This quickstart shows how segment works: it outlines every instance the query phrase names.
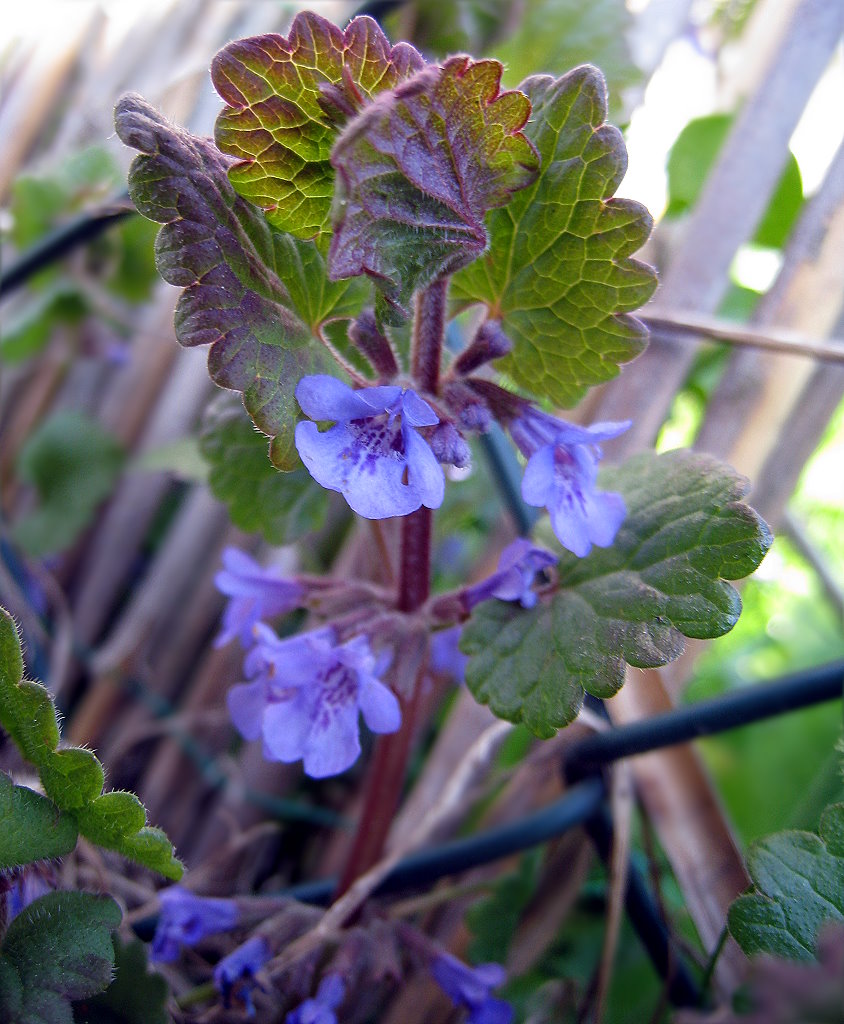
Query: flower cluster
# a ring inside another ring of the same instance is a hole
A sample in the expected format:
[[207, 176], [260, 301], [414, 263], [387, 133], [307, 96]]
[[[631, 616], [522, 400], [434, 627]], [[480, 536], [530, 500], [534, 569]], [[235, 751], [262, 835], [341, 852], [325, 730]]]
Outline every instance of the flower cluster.
[[360, 754], [358, 715], [362, 714], [367, 725], [373, 732], [388, 733], [398, 730], [402, 718], [397, 698], [379, 677], [388, 666], [389, 656], [375, 657], [365, 635], [338, 644], [333, 628], [327, 627], [282, 640], [262, 622], [253, 627], [255, 643], [243, 663], [248, 682], [233, 687], [227, 696], [231, 719], [246, 740], [262, 739], [266, 759], [290, 763], [302, 758], [306, 773], [317, 779], [337, 774], [349, 768]]
[[314, 422], [301, 422], [296, 426], [295, 441], [300, 457], [313, 478], [325, 488], [341, 492], [353, 510], [365, 518], [376, 519], [407, 515], [423, 506], [434, 509], [441, 505], [444, 495], [444, 474], [429, 444], [418, 431], [439, 424], [439, 418], [432, 408], [413, 391], [396, 386], [379, 386], [355, 390], [329, 375], [313, 375], [302, 378], [296, 389], [296, 397], [304, 413], [315, 421], [336, 421], [334, 426], [321, 433]]
[[528, 505], [548, 508], [554, 532], [561, 545], [580, 557], [587, 555], [593, 546], [607, 547], [612, 544], [627, 511], [620, 495], [596, 490], [597, 466], [601, 455], [598, 443], [618, 436], [629, 428], [630, 422], [597, 424], [590, 427], [582, 427], [559, 420], [532, 407], [528, 408], [510, 423], [510, 432], [516, 445], [528, 460], [522, 484], [522, 496]]

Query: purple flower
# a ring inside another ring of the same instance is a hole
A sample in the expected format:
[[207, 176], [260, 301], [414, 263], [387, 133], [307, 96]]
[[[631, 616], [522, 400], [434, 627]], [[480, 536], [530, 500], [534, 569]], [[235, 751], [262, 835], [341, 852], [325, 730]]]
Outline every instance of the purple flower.
[[431, 407], [412, 391], [396, 386], [380, 386], [354, 390], [330, 375], [305, 376], [296, 387], [296, 397], [302, 409], [312, 420], [334, 420], [336, 425], [321, 433], [314, 422], [301, 422], [296, 426], [295, 441], [298, 452], [312, 477], [325, 488], [342, 492], [351, 508], [365, 518], [376, 519], [407, 515], [420, 507], [439, 508], [444, 496], [444, 473], [429, 445], [415, 428], [437, 425], [439, 418]]
[[587, 428], [569, 424], [531, 407], [511, 423], [510, 432], [516, 444], [528, 460], [522, 484], [522, 496], [528, 505], [548, 507], [554, 532], [561, 544], [580, 558], [587, 555], [593, 546], [607, 547], [612, 544], [626, 513], [624, 502], [620, 494], [598, 491], [596, 487], [597, 467], [601, 454], [597, 443], [618, 436], [630, 427], [630, 421], [619, 423], [599, 423]]
[[435, 958], [431, 966], [431, 973], [437, 983], [455, 1004], [463, 1006], [469, 1010], [468, 1024], [510, 1024], [513, 1018], [513, 1010], [509, 1003], [492, 997], [491, 992], [506, 981], [506, 971], [497, 963], [486, 963], [472, 969], [450, 954], [442, 953]]
[[161, 908], [152, 945], [151, 959], [160, 962], [172, 962], [178, 959], [181, 945], [192, 946], [207, 936], [232, 929], [238, 924], [239, 910], [233, 900], [201, 897], [175, 884], [160, 893]]
[[289, 763], [303, 758], [305, 773], [317, 779], [341, 773], [352, 765], [360, 753], [358, 713], [362, 713], [368, 727], [379, 734], [397, 731], [402, 720], [398, 700], [379, 677], [389, 663], [389, 656], [376, 659], [364, 635], [339, 645], [330, 626], [283, 640], [261, 622], [254, 627], [255, 645], [243, 663], [249, 683], [234, 686], [228, 693], [228, 707], [235, 726], [247, 740], [263, 739], [265, 758]]
[[36, 900], [52, 891], [54, 887], [37, 869], [29, 867], [18, 874], [11, 886], [7, 896], [7, 907], [10, 920]]
[[252, 626], [260, 620], [283, 614], [300, 605], [305, 590], [298, 582], [278, 577], [274, 570], [262, 567], [248, 555], [234, 547], [227, 547], [222, 554], [224, 569], [215, 576], [216, 588], [230, 598], [223, 615], [223, 627], [215, 642], [215, 647], [222, 647], [237, 636], [244, 647], [250, 647], [252, 640]]
[[481, 602], [493, 598], [506, 601], [518, 601], [525, 608], [533, 608], [538, 598], [532, 587], [538, 573], [558, 562], [557, 556], [523, 538], [518, 538], [502, 551], [496, 572], [485, 580], [464, 590], [462, 596], [468, 611]]
[[435, 672], [453, 676], [455, 680], [461, 684], [465, 682], [465, 670], [470, 658], [459, 650], [459, 641], [462, 629], [460, 625], [434, 633], [430, 642], [430, 666]]
[[225, 1007], [229, 1008], [236, 1002], [251, 1016], [256, 1012], [252, 1002], [251, 993], [253, 988], [261, 987], [255, 979], [255, 975], [271, 958], [272, 954], [268, 941], [262, 936], [253, 936], [220, 961], [214, 968], [213, 977], [214, 984], [221, 996]]
[[334, 1012], [343, 1000], [345, 993], [345, 986], [339, 974], [328, 974], [322, 980], [315, 997], [306, 1000], [294, 1010], [287, 1014], [284, 1024], [337, 1024], [337, 1017]]

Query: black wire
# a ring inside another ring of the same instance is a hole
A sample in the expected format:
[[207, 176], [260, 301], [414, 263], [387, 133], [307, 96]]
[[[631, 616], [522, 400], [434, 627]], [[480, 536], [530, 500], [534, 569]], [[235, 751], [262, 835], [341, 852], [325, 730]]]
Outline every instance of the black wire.
[[[533, 847], [561, 835], [571, 828], [581, 824], [597, 811], [605, 794], [604, 782], [597, 776], [575, 784], [561, 799], [540, 810], [515, 821], [480, 833], [470, 837], [453, 840], [411, 855], [400, 862], [385, 878], [376, 891], [379, 895], [422, 885]], [[336, 889], [336, 879], [332, 878], [298, 885], [286, 890], [282, 894], [306, 903], [323, 904], [329, 901]]]
[[582, 777], [613, 761], [725, 731], [812, 705], [841, 698], [844, 684], [844, 660], [785, 676], [772, 682], [753, 685], [711, 700], [703, 701], [632, 724], [615, 728], [590, 736], [572, 747], [566, 758], [567, 777]]
[[114, 199], [112, 203], [96, 211], [87, 213], [52, 232], [14, 262], [6, 272], [0, 275], [0, 296], [10, 293], [40, 271], [62, 258], [73, 249], [91, 241], [120, 221], [137, 214], [134, 208], [128, 207], [128, 192]]

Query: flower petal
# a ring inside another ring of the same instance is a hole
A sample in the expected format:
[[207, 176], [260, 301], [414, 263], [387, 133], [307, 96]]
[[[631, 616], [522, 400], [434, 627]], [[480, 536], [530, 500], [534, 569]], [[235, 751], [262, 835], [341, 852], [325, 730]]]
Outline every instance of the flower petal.
[[308, 737], [304, 757], [304, 771], [313, 778], [323, 778], [339, 774], [350, 767], [360, 754], [360, 746], [357, 702], [351, 701], [343, 704], [328, 706], [322, 702], [315, 722]]
[[252, 741], [258, 739], [262, 732], [262, 721], [266, 705], [267, 691], [266, 681], [262, 678], [251, 683], [239, 684], [232, 687], [227, 694], [227, 704], [230, 716], [235, 727], [246, 740]]
[[395, 732], [401, 727], [401, 710], [397, 698], [389, 688], [374, 676], [365, 676], [361, 679], [361, 683], [358, 701], [361, 712], [367, 725], [372, 732], [384, 734]]
[[[376, 412], [384, 411], [371, 403], [362, 392], [354, 390], [343, 382], [329, 375], [320, 374], [303, 377], [296, 386], [295, 395], [304, 413], [313, 420], [342, 421], [370, 417]], [[402, 390], [396, 386], [394, 401], [400, 396]]]
[[402, 394], [401, 405], [403, 419], [410, 425], [414, 427], [431, 426], [439, 423], [439, 418], [430, 405], [411, 390], [407, 390]]
[[535, 452], [528, 461], [522, 482], [521, 488], [522, 496], [527, 504], [540, 507], [546, 506], [553, 500], [554, 488], [554, 450], [552, 445], [546, 445]]
[[418, 497], [420, 503], [431, 509], [439, 508], [443, 501], [445, 484], [443, 471], [427, 442], [411, 428], [403, 425], [403, 435], [407, 460], [408, 484]]
[[267, 705], [263, 718], [263, 736], [265, 756], [270, 760], [276, 760], [286, 763], [292, 763], [304, 757], [308, 744], [309, 736], [313, 727], [316, 713], [316, 702], [310, 690], [301, 689], [289, 700], [272, 702]]

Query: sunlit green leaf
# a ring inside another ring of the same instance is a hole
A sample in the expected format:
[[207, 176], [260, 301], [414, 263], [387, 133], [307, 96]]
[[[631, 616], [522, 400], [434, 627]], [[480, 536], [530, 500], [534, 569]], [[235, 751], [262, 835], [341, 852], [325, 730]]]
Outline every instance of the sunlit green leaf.
[[22, 866], [35, 861], [56, 858], [71, 852], [76, 846], [77, 828], [73, 817], [60, 811], [50, 800], [28, 788], [14, 785], [5, 772], [0, 772], [0, 821], [4, 825], [0, 832], [0, 870]]
[[682, 653], [685, 637], [710, 638], [725, 634], [736, 623], [742, 606], [737, 591], [725, 581], [743, 578], [757, 567], [771, 541], [769, 530], [752, 509], [740, 501], [748, 483], [728, 467], [707, 456], [677, 450], [660, 456], [644, 454], [617, 468], [606, 468], [600, 476], [601, 486], [623, 494], [628, 513], [612, 548], [596, 549], [582, 560], [564, 551], [559, 562], [560, 586], [553, 598], [529, 610], [499, 600], [481, 604], [463, 630], [461, 648], [471, 656], [466, 675], [470, 691], [499, 717], [524, 724], [539, 736], [548, 737], [575, 718], [586, 691], [600, 697], [612, 696], [623, 683], [625, 662], [638, 668], [664, 665]]
[[531, 77], [520, 86], [530, 98], [534, 110], [524, 131], [541, 155], [541, 176], [533, 186], [516, 193], [507, 206], [488, 215], [490, 251], [453, 278], [452, 295], [461, 306], [482, 302], [514, 343], [513, 352], [497, 363], [523, 390], [563, 406], [575, 404], [588, 387], [617, 375], [619, 366], [643, 350], [647, 333], [641, 323], [627, 314], [647, 301], [657, 284], [653, 270], [630, 257], [648, 237], [652, 220], [642, 205], [626, 199], [610, 199], [626, 171], [626, 152], [620, 132], [605, 123], [606, 99], [604, 80], [597, 69], [585, 65], [556, 80], [546, 76]]

